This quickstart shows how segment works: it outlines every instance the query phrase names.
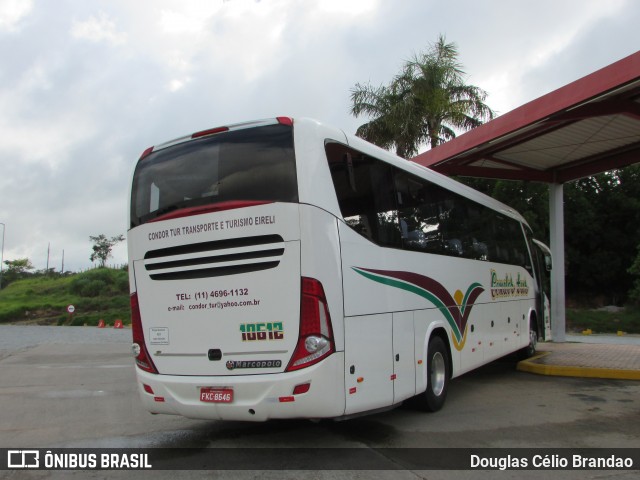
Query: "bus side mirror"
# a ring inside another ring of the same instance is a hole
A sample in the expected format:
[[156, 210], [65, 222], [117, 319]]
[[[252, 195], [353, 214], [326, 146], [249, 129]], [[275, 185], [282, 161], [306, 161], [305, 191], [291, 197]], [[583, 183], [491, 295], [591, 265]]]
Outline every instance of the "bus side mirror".
[[550, 272], [552, 269], [552, 257], [549, 255], [545, 255], [544, 258], [545, 258], [545, 262], [546, 270]]

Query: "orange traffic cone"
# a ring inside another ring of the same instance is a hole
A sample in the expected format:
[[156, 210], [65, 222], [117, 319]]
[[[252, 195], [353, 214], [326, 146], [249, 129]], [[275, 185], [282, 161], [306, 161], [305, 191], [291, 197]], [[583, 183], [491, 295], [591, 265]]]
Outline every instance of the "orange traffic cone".
[[117, 329], [121, 329], [123, 328], [123, 324], [122, 320], [118, 319], [116, 320], [115, 321], [114, 326], [113, 328]]
[[103, 319], [100, 319], [98, 324], [98, 328], [105, 328], [105, 323]]

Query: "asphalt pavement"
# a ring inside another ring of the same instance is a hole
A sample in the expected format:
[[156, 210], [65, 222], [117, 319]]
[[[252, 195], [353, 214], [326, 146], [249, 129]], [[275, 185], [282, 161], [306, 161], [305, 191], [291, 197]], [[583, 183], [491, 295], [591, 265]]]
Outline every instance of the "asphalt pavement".
[[[550, 364], [549, 376], [518, 373], [513, 361], [497, 361], [452, 380], [446, 404], [441, 411], [430, 415], [409, 406], [339, 422], [295, 420], [254, 423], [193, 420], [175, 416], [147, 414], [139, 400], [134, 365], [130, 353], [131, 331], [88, 327], [44, 327], [0, 326], [0, 447], [7, 449], [125, 449], [154, 448], [169, 449], [184, 471], [155, 469], [147, 472], [113, 471], [0, 471], [0, 478], [64, 480], [71, 478], [152, 478], [156, 480], [175, 480], [179, 478], [297, 479], [302, 475], [321, 480], [376, 478], [395, 480], [425, 478], [432, 480], [509, 478], [516, 479], [559, 478], [575, 480], [637, 479], [637, 470], [573, 471], [417, 470], [392, 465], [394, 470], [338, 468], [340, 458], [331, 459], [325, 468], [303, 472], [293, 468], [269, 471], [255, 468], [250, 449], [273, 448], [289, 457], [292, 448], [326, 448], [359, 451], [385, 461], [384, 448], [401, 452], [405, 449], [497, 449], [507, 456], [512, 448], [521, 452], [542, 449], [556, 457], [572, 449], [620, 449], [637, 451], [640, 444], [640, 382], [634, 381], [551, 376], [565, 354], [573, 350], [582, 361], [600, 362], [574, 373], [596, 372], [616, 351], [625, 363], [638, 357], [640, 345], [629, 345], [634, 337], [627, 335], [623, 344], [604, 343], [603, 337], [578, 338], [601, 343], [574, 342], [539, 344]], [[235, 471], [219, 470], [214, 473], [201, 468], [184, 449], [218, 453], [230, 448], [245, 455]], [[295, 463], [305, 458], [298, 456], [290, 460]], [[604, 356], [596, 355], [602, 349]]]

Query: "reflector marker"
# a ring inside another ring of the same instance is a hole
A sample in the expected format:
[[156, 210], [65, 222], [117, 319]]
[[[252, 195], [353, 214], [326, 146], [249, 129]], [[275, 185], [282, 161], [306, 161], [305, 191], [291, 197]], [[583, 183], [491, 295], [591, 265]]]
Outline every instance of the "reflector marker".
[[297, 395], [307, 393], [310, 389], [311, 384], [309, 383], [304, 383], [306, 384], [301, 384], [294, 387], [293, 391], [293, 395]]
[[150, 155], [154, 150], [154, 146], [147, 148], [141, 155], [139, 159], [139, 161]]
[[293, 119], [289, 117], [285, 117], [281, 116], [280, 117], [276, 117], [276, 119], [280, 124], [289, 126], [293, 126]]

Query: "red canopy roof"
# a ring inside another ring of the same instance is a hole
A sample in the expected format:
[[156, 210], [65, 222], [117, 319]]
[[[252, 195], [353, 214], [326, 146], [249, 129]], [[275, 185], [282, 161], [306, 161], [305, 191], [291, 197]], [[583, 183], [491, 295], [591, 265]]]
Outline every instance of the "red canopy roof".
[[640, 162], [640, 51], [524, 105], [412, 159], [416, 162], [448, 175], [455, 175], [563, 183], [571, 180]]

